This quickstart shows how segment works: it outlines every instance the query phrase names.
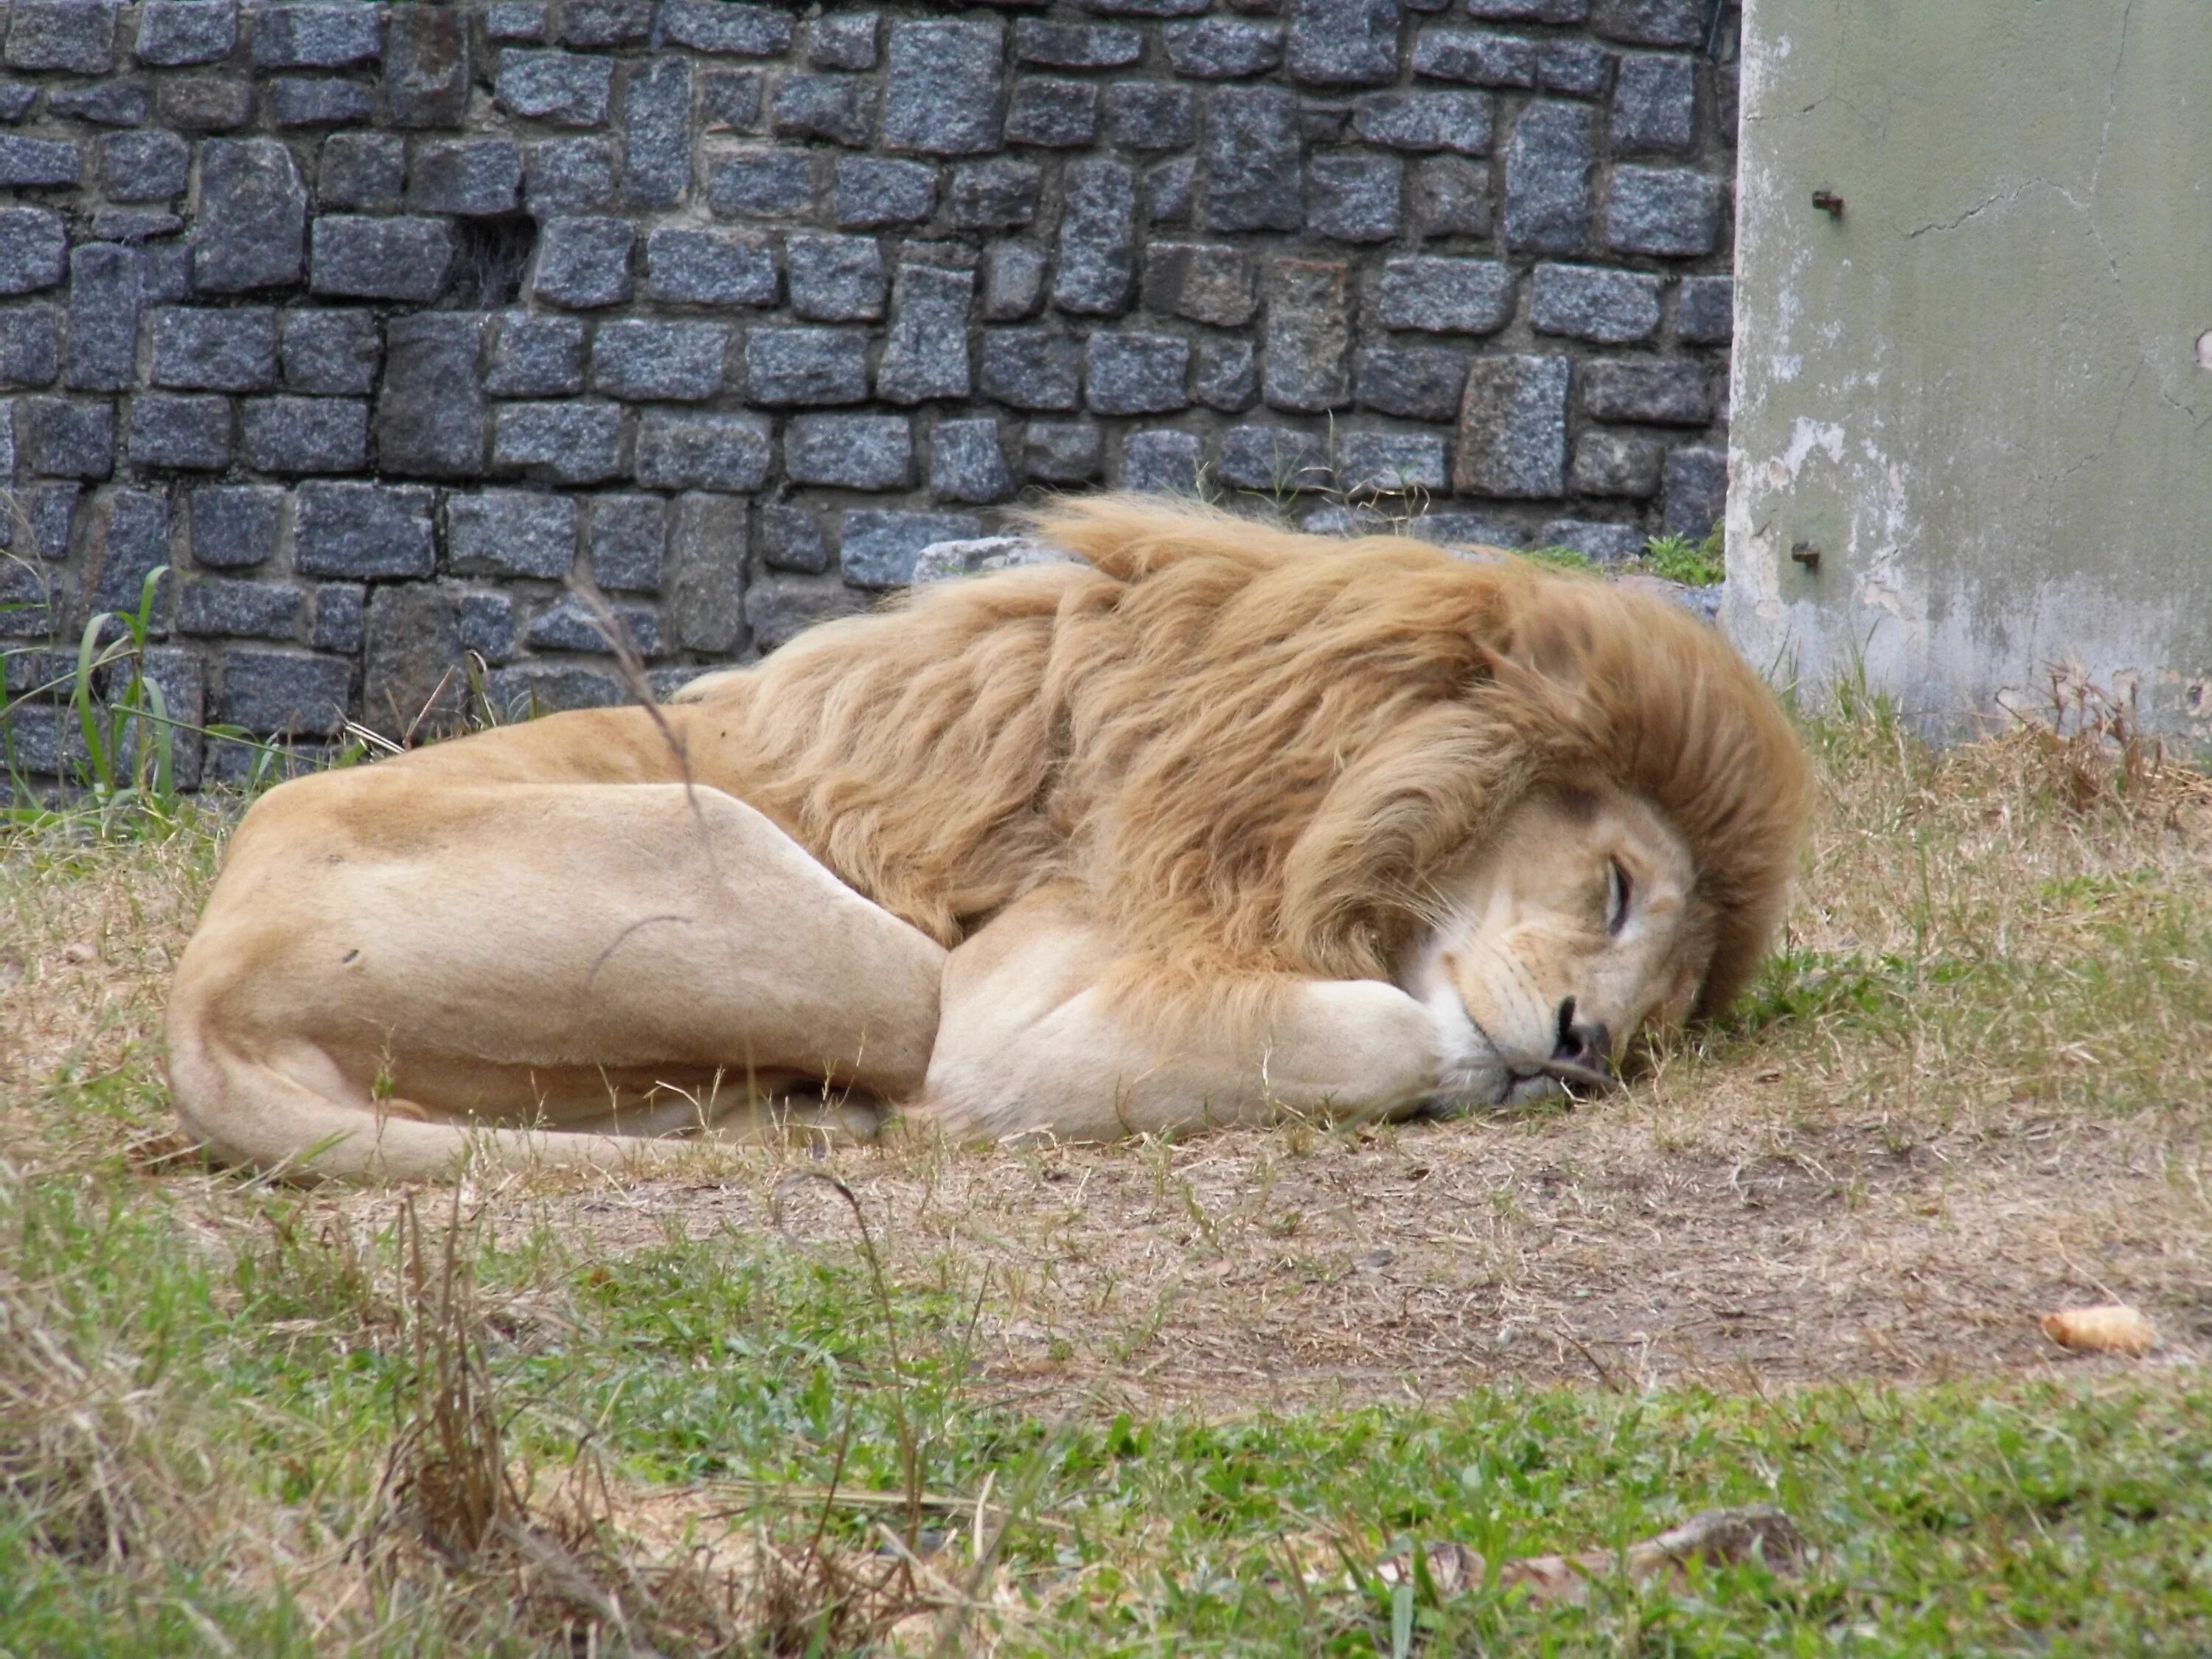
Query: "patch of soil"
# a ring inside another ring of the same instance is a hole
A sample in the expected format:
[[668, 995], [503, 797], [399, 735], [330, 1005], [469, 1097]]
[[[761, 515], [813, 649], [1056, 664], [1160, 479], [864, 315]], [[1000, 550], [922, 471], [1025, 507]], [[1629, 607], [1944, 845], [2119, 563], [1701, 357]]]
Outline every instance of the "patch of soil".
[[[1313, 1402], [1443, 1397], [1476, 1385], [1567, 1383], [1628, 1389], [1668, 1382], [1741, 1390], [1863, 1377], [1901, 1381], [2201, 1361], [2212, 1349], [2212, 1215], [2202, 1132], [2175, 1115], [1910, 1133], [1897, 1121], [1792, 1122], [1760, 1110], [1749, 1088], [1686, 1127], [1633, 1103], [1513, 1122], [1465, 1121], [1344, 1134], [1303, 1128], [1209, 1135], [1182, 1145], [968, 1152], [903, 1146], [722, 1160], [710, 1178], [672, 1176], [567, 1190], [529, 1182], [492, 1200], [493, 1224], [518, 1236], [547, 1222], [593, 1252], [624, 1252], [726, 1227], [847, 1259], [858, 1242], [851, 1209], [812, 1170], [833, 1169], [850, 1183], [896, 1277], [986, 1285], [977, 1359], [985, 1390], [1006, 1403], [1076, 1400], [1229, 1411]], [[2133, 1301], [2158, 1323], [2162, 1346], [2144, 1363], [2069, 1356], [2039, 1334], [2036, 1316], [2061, 1306]]]

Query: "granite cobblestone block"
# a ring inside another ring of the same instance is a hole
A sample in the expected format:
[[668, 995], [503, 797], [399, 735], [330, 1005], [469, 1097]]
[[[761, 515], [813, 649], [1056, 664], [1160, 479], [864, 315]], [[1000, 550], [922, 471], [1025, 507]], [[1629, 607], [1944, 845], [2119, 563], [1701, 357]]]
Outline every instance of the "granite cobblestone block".
[[1701, 446], [1686, 446], [1669, 452], [1664, 463], [1662, 477], [1663, 502], [1662, 532], [1701, 542], [1721, 519], [1725, 510], [1727, 486], [1727, 457], [1725, 450]]
[[1516, 124], [1506, 153], [1503, 234], [1509, 248], [1539, 252], [1571, 252], [1581, 250], [1589, 239], [1594, 209], [1593, 167], [1593, 112], [1586, 106], [1540, 100], [1527, 106]]
[[1357, 370], [1358, 397], [1363, 406], [1400, 417], [1442, 422], [1456, 419], [1470, 360], [1463, 352], [1432, 348], [1377, 348], [1359, 352]]
[[1584, 434], [1576, 443], [1569, 476], [1570, 487], [1580, 495], [1647, 498], [1657, 493], [1667, 447], [1661, 441], [1643, 435], [1592, 430]]
[[908, 405], [933, 399], [966, 398], [970, 390], [968, 322], [975, 278], [970, 271], [913, 264], [900, 267], [894, 292], [892, 322], [877, 374], [877, 394], [887, 402]]
[[303, 483], [294, 495], [294, 568], [302, 574], [367, 580], [428, 577], [435, 568], [435, 544], [431, 519], [435, 493], [428, 487], [333, 480]]
[[176, 627], [181, 635], [291, 640], [299, 633], [306, 595], [297, 587], [224, 577], [205, 577], [184, 583], [179, 592]]
[[866, 148], [872, 137], [875, 123], [875, 86], [862, 77], [843, 75], [799, 75], [788, 77], [780, 85], [770, 108], [775, 132], [782, 138], [803, 140], [815, 137], [853, 149]]
[[862, 330], [819, 327], [761, 327], [747, 330], [743, 350], [750, 400], [766, 406], [819, 406], [860, 403], [868, 397], [868, 335]]
[[880, 243], [873, 238], [841, 235], [799, 235], [787, 238], [785, 249], [786, 279], [792, 310], [809, 321], [837, 322], [875, 319], [883, 317], [888, 287], [888, 273]]
[[316, 294], [337, 297], [422, 302], [434, 299], [444, 289], [456, 252], [452, 225], [441, 219], [418, 216], [374, 217], [334, 215], [316, 217], [312, 227], [309, 288]]
[[1385, 148], [1419, 152], [1449, 151], [1469, 155], [1487, 155], [1492, 147], [1495, 103], [1488, 93], [1419, 91], [1370, 94], [1358, 101], [1352, 116], [1353, 131], [1364, 140]]
[[366, 395], [373, 390], [381, 357], [381, 344], [377, 319], [372, 311], [349, 309], [289, 310], [281, 313], [280, 357], [283, 385], [289, 391], [322, 395]]
[[1668, 257], [1695, 257], [1713, 252], [1719, 242], [1723, 187], [1719, 180], [1687, 168], [1656, 168], [1622, 167], [1614, 170], [1607, 200], [1607, 245], [1621, 252]]
[[605, 125], [611, 106], [614, 61], [566, 52], [508, 48], [499, 53], [494, 94], [500, 106], [514, 115], [568, 127], [592, 128]]
[[815, 167], [810, 155], [744, 150], [708, 156], [706, 190], [709, 206], [716, 215], [787, 219], [804, 216], [812, 208], [817, 191]]
[[619, 399], [698, 402], [712, 397], [721, 388], [732, 333], [726, 325], [710, 322], [678, 322], [626, 319], [601, 323], [593, 337], [590, 374], [594, 391]]
[[1265, 424], [1248, 424], [1231, 428], [1221, 437], [1215, 471], [1221, 482], [1234, 488], [1266, 492], [1295, 492], [1324, 488], [1332, 479], [1326, 441], [1320, 434]]
[[1093, 157], [1069, 163], [1066, 173], [1068, 202], [1060, 232], [1052, 301], [1060, 310], [1079, 314], [1111, 316], [1127, 310], [1133, 286], [1136, 258], [1135, 177], [1131, 168], [1118, 161]]
[[655, 409], [646, 412], [638, 432], [635, 476], [640, 483], [659, 489], [739, 492], [757, 489], [766, 479], [771, 453], [771, 422], [752, 414], [694, 414]]
[[60, 284], [66, 269], [69, 249], [68, 238], [61, 216], [48, 210], [33, 206], [0, 207], [0, 294], [12, 295], [34, 292]]
[[605, 138], [580, 137], [544, 140], [526, 145], [524, 154], [524, 205], [538, 218], [596, 214], [616, 205], [615, 155], [612, 144]]
[[283, 476], [351, 473], [364, 470], [368, 463], [368, 404], [360, 399], [279, 396], [245, 401], [241, 408], [241, 458], [256, 471]]
[[1676, 314], [1676, 333], [1682, 343], [1696, 344], [1726, 344], [1732, 338], [1733, 280], [1728, 276], [1685, 276], [1679, 285]]
[[1661, 282], [1654, 276], [1598, 267], [1546, 264], [1537, 266], [1531, 283], [1531, 324], [1536, 331], [1608, 344], [1627, 344], [1648, 339], [1656, 331], [1660, 319]]
[[905, 417], [842, 415], [800, 415], [788, 422], [784, 441], [784, 471], [792, 483], [866, 490], [886, 490], [908, 488], [912, 470], [912, 437], [909, 422]]
[[342, 67], [378, 58], [382, 49], [383, 8], [360, 4], [279, 4], [259, 7], [253, 27], [252, 58], [260, 67]]
[[1016, 82], [1008, 106], [1004, 131], [1008, 143], [1041, 148], [1074, 149], [1091, 144], [1098, 130], [1100, 88], [1090, 82], [1029, 76]]
[[1714, 401], [1708, 370], [1704, 363], [1666, 360], [1592, 360], [1583, 364], [1578, 374], [1580, 405], [1586, 414], [1597, 420], [1637, 422], [1703, 427], [1714, 416]]
[[194, 243], [193, 283], [204, 293], [228, 294], [289, 284], [301, 276], [305, 252], [308, 198], [306, 185], [290, 148], [273, 139], [210, 139], [200, 145], [198, 230]]
[[343, 659], [264, 650], [235, 649], [224, 653], [222, 691], [216, 705], [221, 720], [258, 735], [274, 737], [331, 737], [342, 729], [347, 713], [354, 677], [352, 665]]
[[1102, 415], [1134, 415], [1172, 412], [1188, 406], [1189, 400], [1185, 388], [1190, 356], [1189, 343], [1175, 336], [1103, 331], [1092, 333], [1086, 344], [1085, 376], [1089, 409]]
[[0, 388], [42, 387], [52, 385], [59, 374], [60, 333], [57, 313], [52, 307], [39, 306], [0, 311]]
[[1690, 150], [1696, 143], [1696, 62], [1690, 56], [1633, 52], [1623, 58], [1616, 75], [1610, 119], [1610, 137], [1615, 155]]
[[1204, 441], [1196, 434], [1170, 430], [1147, 430], [1131, 433], [1124, 442], [1120, 483], [1123, 488], [1142, 493], [1169, 495], [1197, 495], [1204, 456]]
[[1034, 482], [1055, 485], [1073, 485], [1094, 482], [1102, 475], [1103, 438], [1097, 426], [1083, 422], [1031, 421], [1024, 433], [1023, 465], [1025, 476]]
[[580, 512], [574, 499], [545, 492], [490, 489], [449, 497], [445, 508], [448, 567], [456, 574], [561, 580], [569, 575], [575, 563]]
[[941, 501], [982, 504], [1000, 501], [1012, 495], [1014, 487], [997, 421], [987, 418], [940, 421], [932, 437], [930, 485], [933, 495]]
[[543, 228], [532, 291], [540, 299], [570, 309], [597, 309], [629, 300], [633, 288], [630, 264], [636, 230], [629, 222], [618, 218], [580, 216], [550, 220]]
[[970, 155], [994, 150], [1002, 143], [1004, 112], [1004, 26], [1000, 21], [916, 20], [895, 22], [890, 28], [882, 125], [883, 142], [891, 149], [939, 155]]
[[257, 485], [212, 485], [191, 489], [188, 503], [189, 542], [193, 562], [201, 567], [224, 569], [252, 568], [268, 562], [276, 551], [281, 520], [287, 492], [279, 488]]
[[662, 690], [896, 586], [927, 541], [983, 533], [1024, 487], [1306, 495], [1300, 519], [1333, 534], [1372, 526], [1369, 496], [1419, 491], [1433, 524], [1510, 545], [1555, 541], [1620, 559], [1660, 530], [1704, 535], [1724, 502], [1734, 71], [1705, 61], [1706, 0], [1032, 0], [983, 7], [788, 5], [764, 0], [473, 0], [449, 8], [330, 0], [25, 0], [1, 9], [0, 245], [0, 464], [21, 512], [3, 538], [35, 556], [57, 598], [0, 623], [31, 641], [167, 562], [178, 692], [314, 744], [341, 712], [379, 722], [473, 650], [493, 665], [494, 698], [550, 709], [623, 697], [587, 608], [546, 590], [582, 570], [619, 602]]
[[667, 210], [678, 204], [690, 184], [692, 165], [690, 126], [694, 78], [690, 64], [680, 58], [668, 57], [632, 67], [624, 90], [623, 198], [630, 207]]
[[114, 67], [118, 6], [98, 0], [16, 0], [9, 20], [3, 61], [12, 68], [36, 70], [62, 70], [87, 75], [105, 74]]
[[687, 305], [764, 307], [775, 304], [778, 291], [778, 264], [775, 246], [758, 238], [741, 234], [667, 226], [649, 232], [646, 243], [644, 291], [647, 299]]
[[817, 514], [800, 507], [771, 504], [760, 509], [763, 561], [769, 568], [816, 574], [828, 570], [830, 556], [828, 538]]
[[1057, 68], [1091, 70], [1119, 68], [1138, 64], [1145, 52], [1145, 35], [1139, 28], [1123, 26], [1071, 24], [1025, 17], [1014, 22], [1013, 52], [1018, 63]]
[[1219, 18], [1165, 25], [1160, 36], [1177, 74], [1204, 80], [1234, 80], [1263, 74], [1281, 65], [1285, 50], [1283, 25]]
[[179, 134], [161, 131], [140, 131], [107, 135], [99, 141], [104, 191], [112, 201], [137, 203], [167, 201], [185, 190], [191, 161], [191, 148]]
[[25, 430], [20, 439], [19, 461], [32, 473], [46, 478], [106, 479], [113, 471], [116, 454], [116, 408], [106, 401], [41, 397], [24, 400], [21, 407]]
[[667, 504], [660, 496], [611, 495], [592, 497], [586, 540], [592, 580], [605, 591], [653, 593], [659, 591], [667, 538]]
[[1346, 493], [1397, 495], [1446, 490], [1448, 484], [1445, 441], [1440, 434], [1350, 430], [1339, 434], [1336, 483]]
[[54, 89], [49, 95], [48, 112], [98, 125], [121, 127], [143, 126], [150, 113], [150, 97], [147, 83], [140, 79], [102, 82], [88, 87]]
[[133, 54], [142, 64], [169, 67], [217, 62], [229, 55], [235, 47], [238, 30], [238, 9], [232, 0], [149, 0], [141, 9]]
[[[117, 612], [138, 610], [148, 579], [161, 567], [173, 564], [170, 544], [171, 524], [167, 495], [152, 489], [125, 487], [108, 491], [97, 500], [89, 544], [87, 598], [94, 609]], [[177, 583], [173, 574], [158, 582], [154, 615], [166, 619]]]
[[83, 169], [79, 147], [74, 143], [0, 135], [0, 187], [54, 186], [77, 184]]
[[983, 333], [981, 354], [981, 388], [986, 396], [1020, 410], [1069, 410], [1079, 407], [1082, 343], [1054, 329], [989, 329]]
[[935, 210], [938, 191], [937, 175], [933, 169], [921, 163], [875, 158], [842, 157], [836, 165], [833, 200], [835, 222], [842, 228], [875, 228], [927, 220]]
[[482, 474], [487, 417], [479, 372], [489, 319], [481, 313], [426, 312], [393, 319], [386, 326], [385, 361], [376, 401], [376, 443], [380, 464], [386, 471], [414, 477], [466, 479]]
[[519, 311], [505, 313], [498, 321], [483, 380], [484, 389], [496, 397], [551, 398], [582, 391], [586, 324], [580, 319], [558, 315], [538, 315]]
[[272, 123], [280, 129], [334, 127], [369, 120], [377, 107], [374, 88], [362, 82], [349, 80], [317, 77], [281, 77], [270, 84], [267, 106]]
[[576, 399], [565, 402], [516, 402], [495, 405], [492, 415], [491, 465], [495, 471], [518, 472], [556, 483], [576, 485], [602, 483], [619, 476], [623, 469], [623, 420], [619, 404]]
[[137, 374], [137, 340], [143, 295], [141, 257], [133, 250], [112, 244], [98, 243], [78, 246], [70, 255], [67, 307], [68, 350], [64, 367], [64, 383], [74, 390], [122, 392], [134, 386]]
[[211, 72], [162, 77], [156, 88], [155, 117], [163, 125], [187, 131], [202, 133], [228, 131], [246, 125], [251, 115], [253, 87], [249, 81], [225, 73]]
[[405, 186], [404, 206], [412, 212], [471, 216], [489, 216], [512, 211], [518, 204], [522, 179], [520, 148], [512, 139], [491, 138], [444, 141], [417, 144]]
[[1472, 363], [1465, 390], [1453, 484], [1461, 492], [1506, 498], [1545, 499], [1560, 496], [1565, 492], [1570, 360], [1565, 356], [1516, 355], [1481, 358]]
[[1191, 145], [1196, 135], [1196, 97], [1191, 88], [1170, 83], [1141, 81], [1108, 83], [1103, 88], [1103, 108], [1106, 137], [1109, 143], [1142, 150], [1181, 149]]
[[126, 455], [132, 463], [148, 467], [212, 471], [227, 468], [232, 458], [232, 414], [230, 400], [222, 396], [145, 392], [131, 400]]
[[1314, 158], [1309, 166], [1308, 229], [1337, 240], [1357, 244], [1392, 240], [1400, 230], [1404, 188], [1404, 163], [1394, 156], [1337, 155]]
[[808, 31], [807, 61], [812, 68], [860, 71], [877, 67], [881, 15], [872, 12], [854, 13], [830, 13], [812, 20]]
[[459, 127], [466, 117], [470, 92], [469, 13], [459, 6], [407, 5], [394, 8], [387, 18], [382, 77], [392, 125], [403, 128]]
[[[368, 132], [340, 132], [325, 138], [320, 149], [317, 184], [319, 210], [347, 209], [380, 211], [398, 207], [404, 185], [405, 167], [405, 140], [395, 135]], [[188, 0], [188, 3], [204, 4], [207, 0]]]

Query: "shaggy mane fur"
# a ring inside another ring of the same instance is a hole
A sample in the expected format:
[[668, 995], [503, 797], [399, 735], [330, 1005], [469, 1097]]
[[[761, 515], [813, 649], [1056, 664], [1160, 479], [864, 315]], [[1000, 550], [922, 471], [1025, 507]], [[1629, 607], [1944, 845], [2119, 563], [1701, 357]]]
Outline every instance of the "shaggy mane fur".
[[949, 945], [1021, 894], [1055, 879], [1078, 881], [1128, 951], [1114, 987], [1169, 1014], [1239, 987], [1259, 1000], [1285, 975], [1384, 979], [1431, 916], [1437, 878], [1534, 787], [1602, 780], [1648, 798], [1687, 838], [1697, 865], [1693, 921], [1712, 946], [1697, 1007], [1716, 1012], [1742, 988], [1778, 922], [1809, 809], [1809, 771], [1776, 700], [1718, 635], [1666, 601], [1510, 560], [1476, 565], [1406, 538], [1327, 539], [1277, 532], [1215, 512], [1110, 495], [1065, 501], [1036, 515], [1034, 532], [1088, 562], [943, 585], [896, 610], [817, 628], [757, 667], [698, 682], [685, 694], [702, 777], [766, 811], [854, 887]]

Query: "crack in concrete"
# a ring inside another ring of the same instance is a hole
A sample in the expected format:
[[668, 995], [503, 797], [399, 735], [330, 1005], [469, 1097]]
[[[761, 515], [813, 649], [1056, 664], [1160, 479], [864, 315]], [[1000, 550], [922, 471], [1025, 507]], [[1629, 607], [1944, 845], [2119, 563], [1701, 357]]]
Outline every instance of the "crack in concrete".
[[2148, 365], [2140, 361], [2133, 368], [2115, 399], [2113, 416], [2104, 440], [2086, 456], [2063, 468], [2052, 482], [2061, 484], [2076, 473], [2100, 461], [2114, 445], [2125, 415], [2127, 401]]
[[2095, 161], [2093, 167], [2089, 186], [2090, 193], [2094, 198], [2100, 183], [2116, 114], [2119, 76], [2124, 63], [2129, 34], [2137, 0], [2127, 0], [2121, 21], [2118, 42], [2112, 66], [2108, 75], [2104, 116]]
[[2039, 185], [2045, 186], [2064, 197], [2065, 193], [2060, 186], [2044, 179], [2032, 179], [2012, 189], [1990, 195], [1953, 219], [1931, 222], [1907, 232], [1908, 240], [1931, 233], [1948, 233], [1993, 207], [2008, 204]]

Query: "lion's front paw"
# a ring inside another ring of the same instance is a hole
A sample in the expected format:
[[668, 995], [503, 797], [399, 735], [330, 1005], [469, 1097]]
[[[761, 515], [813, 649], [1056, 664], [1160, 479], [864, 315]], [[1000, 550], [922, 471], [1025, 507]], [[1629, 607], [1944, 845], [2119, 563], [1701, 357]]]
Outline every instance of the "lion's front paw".
[[1435, 1085], [1425, 1108], [1431, 1115], [1449, 1116], [1500, 1104], [1512, 1097], [1516, 1079], [1449, 984], [1441, 982], [1431, 990], [1423, 1003], [1430, 1015], [1438, 1059]]

